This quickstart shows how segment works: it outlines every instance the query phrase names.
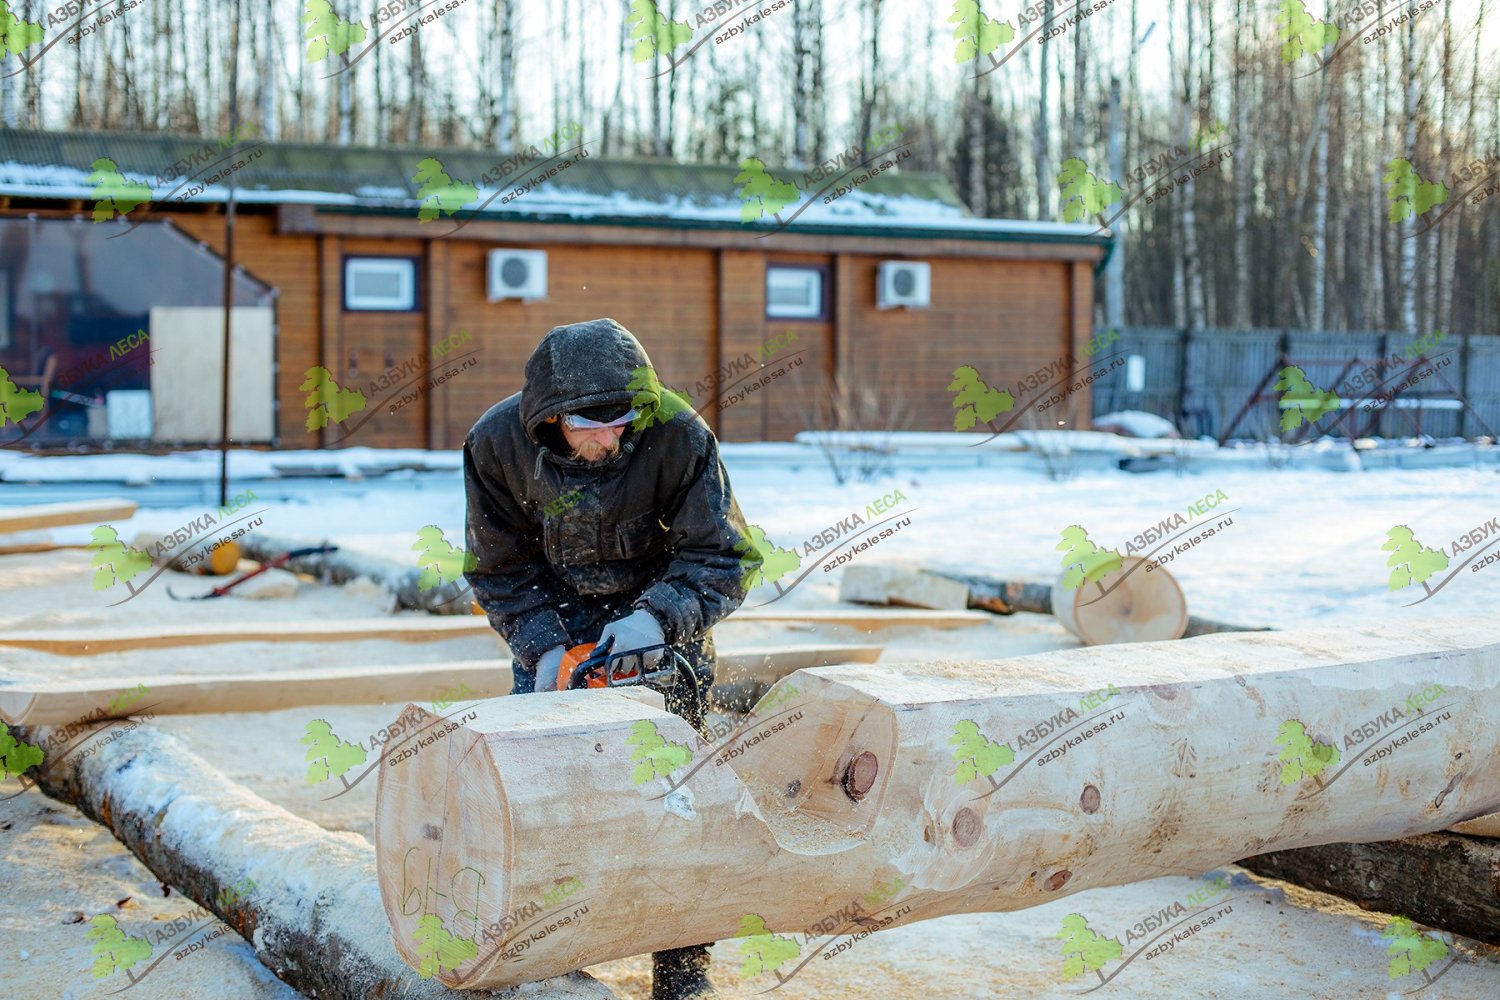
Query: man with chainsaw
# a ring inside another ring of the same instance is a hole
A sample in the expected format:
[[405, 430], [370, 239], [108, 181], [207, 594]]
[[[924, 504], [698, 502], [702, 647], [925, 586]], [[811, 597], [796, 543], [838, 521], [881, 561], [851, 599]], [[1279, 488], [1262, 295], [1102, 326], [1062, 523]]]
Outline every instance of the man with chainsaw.
[[[714, 674], [715, 654], [710, 628], [744, 602], [746, 575], [760, 563], [719, 456], [715, 435], [680, 396], [662, 388], [645, 350], [632, 334], [612, 318], [554, 327], [526, 361], [523, 390], [490, 408], [471, 429], [464, 447], [468, 549], [476, 562], [466, 575], [479, 604], [512, 651], [515, 694], [568, 687], [568, 676], [558, 679], [565, 652], [591, 642], [609, 655], [633, 654], [619, 662], [621, 670], [656, 671], [685, 659], [691, 670], [680, 669], [664, 690], [666, 708], [704, 733], [705, 696]], [[708, 951], [706, 943], [653, 954], [653, 1000], [686, 1000], [716, 996], [707, 976]]]

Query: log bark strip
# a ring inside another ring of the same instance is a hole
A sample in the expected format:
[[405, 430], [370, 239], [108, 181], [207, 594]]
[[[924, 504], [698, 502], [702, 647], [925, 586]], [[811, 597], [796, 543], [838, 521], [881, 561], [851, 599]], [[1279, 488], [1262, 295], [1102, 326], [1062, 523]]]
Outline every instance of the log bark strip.
[[[979, 664], [821, 668], [799, 671], [770, 690], [750, 727], [705, 747], [685, 723], [642, 694], [581, 690], [471, 703], [464, 722], [380, 772], [375, 837], [382, 895], [399, 952], [413, 962], [416, 925], [425, 916], [478, 946], [475, 958], [444, 974], [452, 985], [498, 987], [610, 959], [734, 936], [753, 913], [772, 931], [798, 933], [881, 887], [901, 885], [902, 923], [952, 913], [1015, 910], [1079, 891], [1171, 874], [1194, 874], [1253, 854], [1340, 841], [1374, 841], [1430, 832], [1500, 808], [1500, 628], [1481, 620], [1229, 635], [1076, 649]], [[1299, 722], [1307, 742], [1289, 758], [1280, 739], [1289, 722]], [[1375, 751], [1408, 730], [1432, 725], [1382, 757]], [[1405, 703], [1413, 718], [1364, 729]], [[1339, 749], [1339, 761], [1317, 754], [1322, 743]]]
[[[456, 1000], [500, 994], [455, 993], [434, 978], [425, 980], [398, 958], [382, 919], [372, 848], [357, 834], [329, 832], [270, 803], [233, 782], [160, 731], [144, 724], [106, 744], [101, 739], [91, 755], [71, 754], [44, 773], [38, 785], [47, 795], [75, 806], [105, 826], [164, 883], [171, 885], [236, 929], [272, 973], [305, 995], [330, 1000]], [[572, 973], [515, 993], [533, 1000], [598, 1000], [615, 994], [584, 973]], [[19, 730], [20, 739], [41, 744], [50, 732], [47, 727]], [[161, 969], [154, 996], [166, 996], [171, 969]], [[228, 891], [246, 878], [254, 887], [239, 895]]]
[[1500, 842], [1448, 833], [1433, 833], [1395, 841], [1372, 843], [1337, 843], [1258, 855], [1239, 861], [1240, 865], [1259, 874], [1288, 881], [1350, 899], [1362, 907], [1407, 917], [1417, 922], [1500, 946]]

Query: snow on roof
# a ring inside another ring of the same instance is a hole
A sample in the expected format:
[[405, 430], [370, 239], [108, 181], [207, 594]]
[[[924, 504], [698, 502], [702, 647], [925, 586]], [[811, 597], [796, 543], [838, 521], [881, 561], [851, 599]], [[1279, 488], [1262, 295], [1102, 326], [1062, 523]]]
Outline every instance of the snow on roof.
[[[473, 183], [479, 194], [441, 222], [470, 218], [670, 224], [774, 232], [784, 223], [794, 228], [858, 229], [895, 234], [938, 232], [958, 238], [1005, 239], [1105, 243], [1109, 237], [1090, 224], [971, 217], [947, 179], [937, 174], [894, 170], [864, 177], [861, 167], [815, 181], [793, 168], [771, 168], [772, 177], [802, 182], [797, 198], [778, 215], [744, 223], [735, 166], [644, 160], [608, 160], [587, 154], [547, 177], [538, 169], [564, 160], [553, 156], [531, 164], [485, 150], [434, 151], [444, 171], [458, 183]], [[301, 204], [377, 213], [417, 212], [422, 202], [413, 173], [433, 151], [264, 143], [251, 138], [222, 152], [212, 140], [133, 133], [50, 133], [0, 129], [0, 195], [91, 201], [100, 198], [95, 162], [106, 156], [125, 183], [146, 184], [157, 207], [179, 202], [216, 203], [228, 200], [227, 180], [201, 183], [235, 160], [235, 150], [262, 150], [236, 172], [236, 201], [249, 204]], [[505, 180], [482, 186], [480, 178], [503, 173]]]

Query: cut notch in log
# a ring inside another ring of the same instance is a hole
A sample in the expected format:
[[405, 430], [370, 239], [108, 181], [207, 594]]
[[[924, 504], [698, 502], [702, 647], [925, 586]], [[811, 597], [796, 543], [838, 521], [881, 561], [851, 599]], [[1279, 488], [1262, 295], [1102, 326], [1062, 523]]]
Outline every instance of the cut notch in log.
[[[801, 671], [771, 689], [750, 728], [704, 745], [682, 720], [618, 691], [567, 692], [475, 703], [469, 720], [409, 759], [381, 770], [375, 835], [382, 892], [399, 950], [411, 961], [415, 920], [432, 915], [453, 935], [475, 940], [476, 954], [444, 980], [464, 987], [505, 985], [626, 955], [735, 936], [751, 914], [772, 931], [802, 931], [876, 886], [901, 883], [906, 922], [952, 913], [1015, 910], [1089, 888], [1206, 870], [1261, 851], [1347, 840], [1379, 840], [1431, 831], [1500, 808], [1500, 772], [1484, 765], [1500, 752], [1500, 734], [1485, 721], [1500, 711], [1500, 632], [1484, 622], [1435, 623], [1211, 636], [1184, 642], [1116, 645], [1029, 656], [945, 673], [942, 665], [911, 664], [910, 674], [843, 666]], [[1320, 772], [1318, 750], [1434, 686], [1442, 699], [1428, 704], [1435, 729], [1366, 767], [1359, 764], [1373, 746], [1346, 753], [1337, 775]], [[430, 911], [403, 904], [413, 871], [434, 888]], [[534, 919], [571, 930], [535, 937]], [[1297, 722], [1307, 746], [1285, 741], [1289, 722]]]

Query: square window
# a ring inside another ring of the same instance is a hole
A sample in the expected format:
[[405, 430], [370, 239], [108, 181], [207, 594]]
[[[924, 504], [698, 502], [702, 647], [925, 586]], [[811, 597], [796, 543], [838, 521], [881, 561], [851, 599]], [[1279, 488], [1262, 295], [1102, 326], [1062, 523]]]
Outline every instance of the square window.
[[348, 257], [344, 263], [344, 310], [349, 311], [413, 311], [416, 307], [416, 261], [408, 258], [376, 257]]
[[826, 319], [824, 271], [820, 268], [806, 267], [769, 266], [766, 273], [766, 314], [767, 318], [792, 319]]

